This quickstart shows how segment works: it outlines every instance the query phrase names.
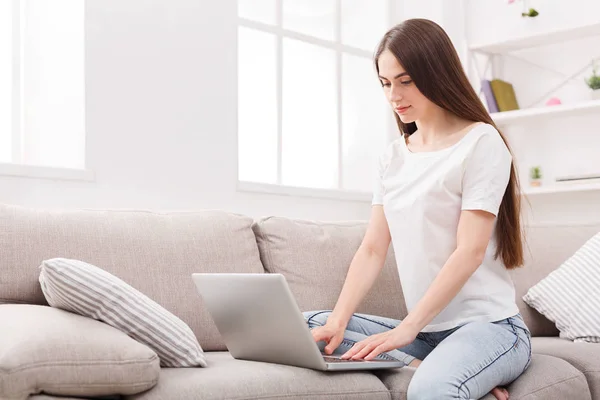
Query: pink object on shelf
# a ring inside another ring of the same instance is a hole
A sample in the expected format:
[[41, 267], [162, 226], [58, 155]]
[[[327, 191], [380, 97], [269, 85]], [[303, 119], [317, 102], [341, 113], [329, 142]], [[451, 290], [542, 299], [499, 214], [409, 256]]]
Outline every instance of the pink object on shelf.
[[555, 97], [554, 97], [550, 99], [546, 102], [546, 105], [558, 105], [562, 104], [559, 98]]

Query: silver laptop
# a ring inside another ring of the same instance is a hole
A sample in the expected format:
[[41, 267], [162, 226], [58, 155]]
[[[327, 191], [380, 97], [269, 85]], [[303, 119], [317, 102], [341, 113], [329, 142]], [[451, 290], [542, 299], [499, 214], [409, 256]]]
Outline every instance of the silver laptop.
[[375, 359], [371, 361], [359, 360], [342, 360], [337, 356], [323, 354], [320, 349], [325, 346], [323, 342], [316, 343], [283, 275], [279, 274], [195, 273], [192, 278], [230, 353], [234, 358], [239, 359], [275, 363], [326, 371], [392, 368], [404, 367], [404, 362]]

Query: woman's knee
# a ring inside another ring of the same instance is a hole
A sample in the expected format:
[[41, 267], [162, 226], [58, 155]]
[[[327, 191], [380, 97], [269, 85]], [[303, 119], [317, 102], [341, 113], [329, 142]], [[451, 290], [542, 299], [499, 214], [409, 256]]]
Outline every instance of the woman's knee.
[[325, 326], [326, 322], [332, 311], [330, 310], [321, 310], [317, 311], [311, 311], [303, 312], [303, 315], [309, 326], [309, 328], [313, 328], [317, 326]]

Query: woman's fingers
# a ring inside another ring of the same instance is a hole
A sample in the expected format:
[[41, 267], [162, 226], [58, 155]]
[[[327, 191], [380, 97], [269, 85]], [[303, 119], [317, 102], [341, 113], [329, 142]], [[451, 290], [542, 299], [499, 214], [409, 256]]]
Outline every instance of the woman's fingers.
[[339, 346], [343, 339], [343, 335], [337, 334], [339, 335], [334, 335], [329, 341], [328, 345], [325, 348], [325, 353], [328, 354], [332, 354], [335, 350]]
[[377, 335], [371, 336], [364, 340], [359, 342], [355, 343], [353, 347], [344, 354], [341, 358], [344, 359], [362, 359], [368, 354], [380, 345], [384, 344], [387, 336], [379, 334]]
[[352, 357], [350, 358], [355, 359], [362, 359], [374, 349], [374, 348], [378, 345], [373, 342], [368, 342], [370, 343], [367, 343], [358, 350], [360, 351], [356, 351]]
[[386, 351], [386, 349], [384, 343], [382, 343], [374, 349], [368, 354], [363, 358], [368, 361], [369, 361], [375, 358], [380, 354]]
[[367, 345], [367, 340], [369, 339], [367, 339], [360, 342], [355, 343], [352, 348], [342, 355], [341, 359], [347, 359], [351, 358], [360, 351]]
[[324, 327], [316, 327], [311, 330], [312, 335], [315, 341], [321, 341], [323, 340], [328, 341], [329, 338], [327, 333], [325, 329], [322, 328]]

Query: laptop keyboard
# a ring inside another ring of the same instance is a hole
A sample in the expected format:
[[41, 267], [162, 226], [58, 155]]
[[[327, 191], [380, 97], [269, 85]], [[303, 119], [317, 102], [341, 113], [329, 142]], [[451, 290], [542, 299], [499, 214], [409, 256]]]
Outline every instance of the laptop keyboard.
[[341, 363], [346, 362], [361, 362], [365, 360], [360, 360], [342, 359], [334, 357], [324, 356], [323, 357], [325, 362]]

